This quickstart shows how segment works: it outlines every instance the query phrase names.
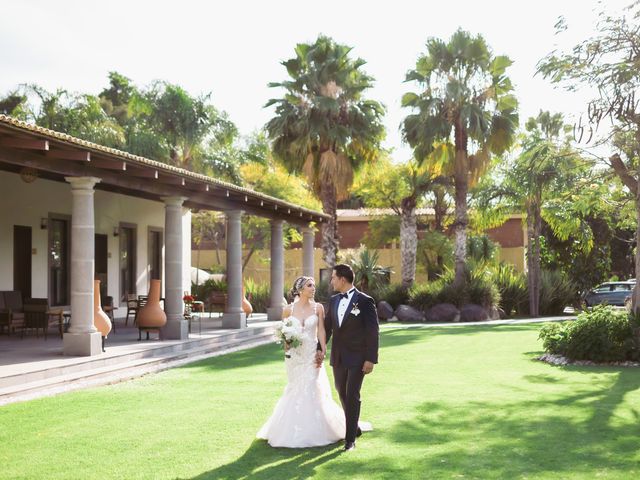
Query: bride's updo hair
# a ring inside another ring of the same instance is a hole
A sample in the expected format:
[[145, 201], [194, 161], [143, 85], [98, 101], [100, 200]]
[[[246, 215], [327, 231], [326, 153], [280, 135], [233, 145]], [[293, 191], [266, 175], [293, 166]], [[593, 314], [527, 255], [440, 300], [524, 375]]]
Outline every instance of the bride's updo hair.
[[299, 297], [301, 292], [305, 285], [309, 280], [313, 280], [313, 278], [308, 276], [300, 276], [293, 282], [293, 286], [290, 290], [289, 294], [294, 302], [296, 301], [297, 297]]

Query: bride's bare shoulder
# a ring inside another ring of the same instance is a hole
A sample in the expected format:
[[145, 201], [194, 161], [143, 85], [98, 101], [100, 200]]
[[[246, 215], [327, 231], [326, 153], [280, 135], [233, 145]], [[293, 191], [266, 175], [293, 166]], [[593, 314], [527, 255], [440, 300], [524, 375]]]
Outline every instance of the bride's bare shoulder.
[[283, 318], [286, 318], [291, 316], [293, 308], [292, 309], [292, 305], [286, 305], [283, 309]]
[[316, 302], [314, 307], [316, 315], [324, 315], [324, 307], [322, 303], [318, 302]]

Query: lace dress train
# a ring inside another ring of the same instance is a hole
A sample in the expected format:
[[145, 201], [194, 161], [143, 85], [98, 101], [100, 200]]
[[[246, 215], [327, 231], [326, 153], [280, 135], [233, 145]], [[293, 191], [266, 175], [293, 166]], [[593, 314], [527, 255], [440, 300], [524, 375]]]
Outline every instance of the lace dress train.
[[289, 350], [290, 358], [285, 358], [288, 382], [282, 396], [278, 401], [271, 416], [257, 434], [257, 438], [266, 439], [272, 447], [302, 448], [329, 445], [343, 439], [345, 435], [345, 419], [343, 409], [332, 399], [330, 383], [323, 363], [319, 369], [315, 364], [317, 315], [314, 314], [303, 322], [302, 344], [298, 347]]

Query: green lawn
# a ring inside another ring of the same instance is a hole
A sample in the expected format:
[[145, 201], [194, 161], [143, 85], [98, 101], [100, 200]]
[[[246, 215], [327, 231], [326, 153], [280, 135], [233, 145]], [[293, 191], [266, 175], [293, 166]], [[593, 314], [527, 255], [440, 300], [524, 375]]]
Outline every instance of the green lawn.
[[254, 437], [284, 387], [285, 375], [278, 346], [271, 345], [208, 360], [125, 383], [0, 407], [0, 478], [68, 479], [172, 479], [176, 478], [215, 479], [386, 479], [457, 478], [540, 479], [640, 478], [640, 369], [620, 368], [555, 367], [533, 360], [541, 352], [537, 325], [384, 330], [379, 364], [363, 385], [363, 419], [373, 422], [375, 431], [362, 436], [355, 452], [343, 453], [340, 445], [304, 450], [274, 449]]

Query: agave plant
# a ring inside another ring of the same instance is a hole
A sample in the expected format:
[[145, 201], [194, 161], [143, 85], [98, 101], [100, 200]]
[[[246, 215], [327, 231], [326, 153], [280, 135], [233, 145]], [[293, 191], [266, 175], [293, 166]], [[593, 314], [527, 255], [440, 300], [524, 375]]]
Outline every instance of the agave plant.
[[379, 254], [374, 250], [370, 250], [365, 247], [354, 252], [347, 261], [353, 268], [355, 277], [354, 282], [357, 288], [365, 292], [370, 293], [378, 290], [387, 283], [392, 270], [388, 267], [383, 267], [378, 264], [379, 260]]

